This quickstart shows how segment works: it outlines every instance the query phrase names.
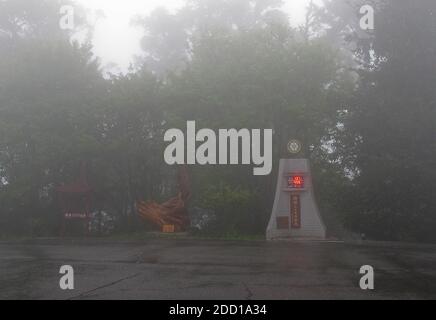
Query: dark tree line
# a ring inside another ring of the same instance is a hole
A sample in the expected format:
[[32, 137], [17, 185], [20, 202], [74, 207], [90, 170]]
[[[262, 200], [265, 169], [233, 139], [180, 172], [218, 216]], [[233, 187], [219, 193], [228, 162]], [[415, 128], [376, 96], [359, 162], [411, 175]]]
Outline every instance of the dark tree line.
[[91, 38], [92, 30], [86, 23], [84, 12], [78, 8], [77, 29], [88, 31], [88, 36], [77, 43], [73, 33], [59, 29], [59, 8], [66, 1], [44, 0], [2, 0], [0, 8], [0, 234], [44, 235], [55, 234], [59, 223], [59, 208], [56, 198], [55, 186], [75, 179], [82, 162], [87, 163], [87, 174], [94, 191], [95, 208], [107, 211], [117, 219], [117, 229], [122, 231], [146, 228], [137, 219], [134, 210], [135, 200], [164, 200], [175, 193], [176, 168], [168, 166], [163, 162], [164, 130], [175, 127], [184, 128], [187, 120], [196, 120], [198, 126], [210, 128], [273, 128], [273, 174], [263, 177], [253, 176], [250, 166], [195, 166], [190, 168], [193, 184], [192, 206], [214, 211], [217, 218], [206, 231], [218, 233], [263, 233], [270, 214], [278, 159], [286, 155], [285, 146], [290, 137], [303, 142], [303, 155], [311, 159], [320, 207], [331, 235], [345, 236], [352, 231], [377, 239], [436, 241], [436, 181], [436, 105], [436, 2], [424, 0], [417, 4], [407, 0], [370, 0], [375, 10], [375, 29], [363, 32], [359, 27], [361, 1], [325, 1], [324, 6], [310, 5], [305, 25], [297, 27], [290, 23], [277, 0], [260, 1], [190, 0], [179, 12], [172, 14], [161, 9], [134, 21], [145, 30], [141, 43], [143, 53], [127, 74], [107, 76], [92, 52]]

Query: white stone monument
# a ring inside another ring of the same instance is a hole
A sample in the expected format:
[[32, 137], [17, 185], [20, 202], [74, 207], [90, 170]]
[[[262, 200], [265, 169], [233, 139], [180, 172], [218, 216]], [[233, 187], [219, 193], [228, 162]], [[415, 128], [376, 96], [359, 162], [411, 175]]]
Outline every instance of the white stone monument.
[[[267, 240], [286, 238], [306, 238], [325, 239], [326, 235], [326, 229], [318, 209], [314, 196], [311, 174], [308, 159], [280, 159], [275, 198], [271, 216], [266, 232], [266, 236]], [[288, 149], [293, 147], [288, 146]]]

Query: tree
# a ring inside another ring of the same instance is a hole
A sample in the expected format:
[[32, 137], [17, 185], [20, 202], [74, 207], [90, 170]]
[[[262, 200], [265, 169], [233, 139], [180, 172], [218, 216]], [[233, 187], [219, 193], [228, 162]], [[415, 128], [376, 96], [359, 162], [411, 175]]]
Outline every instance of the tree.
[[177, 13], [173, 14], [162, 8], [155, 9], [150, 16], [136, 19], [136, 23], [144, 28], [145, 34], [141, 41], [144, 54], [140, 60], [152, 71], [161, 77], [173, 72], [182, 71], [191, 58], [194, 42], [200, 38], [209, 36], [215, 32], [222, 32], [229, 33], [252, 29], [275, 23], [287, 23], [286, 15], [280, 10], [281, 0], [256, 0], [252, 1], [244, 0], [189, 0]]
[[[285, 155], [286, 142], [291, 138], [298, 138], [303, 142], [305, 155], [313, 159], [317, 167], [327, 169], [333, 174], [338, 174], [338, 170], [330, 169], [335, 166], [329, 161], [329, 155], [322, 143], [336, 123], [337, 100], [343, 82], [347, 81], [341, 71], [341, 61], [334, 50], [322, 37], [303, 41], [298, 40], [297, 32], [286, 23], [259, 26], [250, 30], [215, 31], [205, 36], [200, 37], [194, 42], [190, 60], [185, 69], [178, 74], [168, 77], [167, 82], [169, 112], [172, 116], [169, 127], [184, 127], [186, 120], [196, 120], [197, 126], [216, 129], [223, 128], [272, 128], [274, 132], [274, 172], [276, 171], [278, 160]], [[254, 196], [258, 210], [250, 211], [253, 219], [260, 222], [253, 229], [259, 232], [264, 229], [272, 204], [273, 191], [275, 184], [275, 173], [265, 178], [253, 177], [248, 168], [235, 166], [227, 168], [204, 168], [194, 169], [195, 178], [194, 195], [202, 192], [204, 186], [212, 182], [216, 184], [223, 183], [225, 188], [247, 188]], [[234, 212], [230, 214], [238, 217], [238, 212]], [[245, 219], [239, 212], [241, 219]]]
[[35, 230], [40, 222], [54, 221], [54, 187], [62, 182], [67, 182], [73, 173], [74, 165], [98, 150], [98, 144], [95, 138], [95, 115], [93, 111], [106, 89], [97, 61], [86, 43], [82, 45], [70, 41], [71, 34], [60, 30], [58, 25], [59, 7], [62, 2], [52, 1], [2, 1], [0, 25], [6, 36], [0, 39], [0, 48], [2, 55], [0, 62], [0, 146], [1, 184], [0, 189], [1, 217], [11, 223], [5, 225], [10, 231], [14, 231], [12, 222], [16, 221], [16, 231]]
[[[397, 1], [381, 0], [374, 2], [376, 24], [375, 30], [363, 38], [352, 32], [346, 40], [355, 44], [354, 57], [358, 67], [359, 80], [353, 97], [349, 100], [342, 120], [345, 129], [337, 136], [336, 145], [341, 152], [344, 166], [351, 168], [354, 186], [344, 198], [348, 213], [347, 223], [354, 229], [379, 239], [414, 240], [435, 241], [434, 231], [436, 224], [435, 179], [436, 149], [435, 140], [436, 108], [433, 102], [435, 98], [436, 38], [436, 21], [434, 17], [436, 5], [433, 1], [421, 1], [418, 5], [404, 0]], [[326, 11], [337, 15], [337, 3], [330, 2], [326, 7]], [[342, 28], [350, 31], [349, 24], [343, 24]], [[344, 16], [340, 15], [335, 21], [343, 21]], [[355, 8], [359, 1], [354, 1], [351, 5]]]

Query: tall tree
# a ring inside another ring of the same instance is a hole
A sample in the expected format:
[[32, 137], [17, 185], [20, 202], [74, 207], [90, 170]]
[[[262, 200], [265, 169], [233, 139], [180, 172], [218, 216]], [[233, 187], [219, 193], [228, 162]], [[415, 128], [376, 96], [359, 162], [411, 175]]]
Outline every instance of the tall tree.
[[172, 14], [163, 8], [158, 8], [149, 16], [136, 19], [136, 23], [144, 28], [145, 34], [141, 41], [144, 52], [141, 62], [145, 62], [150, 70], [162, 77], [171, 72], [180, 72], [192, 56], [193, 45], [196, 40], [204, 36], [209, 36], [215, 32], [234, 32], [242, 30], [249, 30], [267, 25], [275, 22], [287, 23], [287, 17], [280, 9], [282, 0], [190, 0], [177, 12]]
[[59, 29], [59, 8], [65, 2], [55, 1], [28, 1], [0, 1], [1, 11], [0, 27], [4, 35], [0, 40], [0, 48], [2, 55], [0, 63], [0, 163], [2, 176], [0, 190], [1, 214], [2, 218], [17, 222], [17, 226], [24, 230], [29, 223], [31, 229], [40, 221], [48, 221], [54, 217], [45, 215], [55, 213], [47, 207], [53, 206], [53, 190], [56, 185], [71, 178], [74, 163], [85, 160], [88, 155], [96, 150], [94, 109], [100, 102], [101, 97], [105, 91], [105, 83], [101, 76], [98, 63], [93, 56], [89, 46], [71, 42], [71, 32]]
[[[436, 84], [436, 3], [430, 0], [426, 0], [415, 3], [405, 0], [381, 0], [372, 2], [375, 12], [375, 30], [371, 31], [364, 37], [359, 37], [357, 33], [348, 33], [349, 37], [344, 40], [355, 43], [354, 57], [358, 67], [359, 80], [353, 98], [348, 102], [343, 119], [344, 129], [338, 137], [337, 144], [349, 168], [353, 168], [354, 187], [346, 198], [349, 213], [347, 221], [354, 229], [378, 238], [393, 239], [436, 240], [433, 230], [436, 226], [435, 177], [436, 153], [435, 134], [436, 116], [435, 93], [434, 88]], [[338, 15], [338, 3], [329, 1], [326, 10], [334, 15]], [[341, 30], [354, 30], [346, 22]], [[359, 1], [352, 1], [351, 6], [358, 9]], [[339, 18], [333, 21], [345, 21], [345, 17], [339, 13]]]

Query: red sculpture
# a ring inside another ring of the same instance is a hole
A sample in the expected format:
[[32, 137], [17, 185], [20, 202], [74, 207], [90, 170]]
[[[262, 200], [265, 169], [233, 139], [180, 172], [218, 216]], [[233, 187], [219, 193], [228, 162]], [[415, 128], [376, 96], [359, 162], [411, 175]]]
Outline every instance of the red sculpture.
[[151, 201], [146, 202], [142, 201], [137, 201], [137, 213], [143, 218], [153, 223], [163, 229], [167, 226], [173, 226], [172, 231], [181, 231], [186, 229], [190, 223], [187, 207], [187, 203], [191, 196], [191, 191], [188, 173], [186, 166], [182, 166], [179, 170], [178, 177], [179, 192], [177, 196], [161, 204]]

